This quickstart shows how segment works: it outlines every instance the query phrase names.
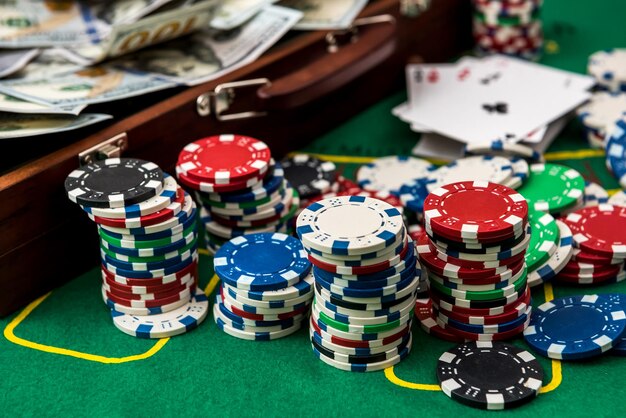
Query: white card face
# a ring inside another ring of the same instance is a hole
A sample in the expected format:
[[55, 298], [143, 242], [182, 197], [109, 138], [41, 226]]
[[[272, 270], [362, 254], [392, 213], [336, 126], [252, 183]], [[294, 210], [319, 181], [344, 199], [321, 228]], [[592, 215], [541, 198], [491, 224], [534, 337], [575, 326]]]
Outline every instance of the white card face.
[[464, 144], [455, 140], [433, 133], [426, 133], [425, 132], [412, 150], [412, 154], [416, 156], [451, 161], [463, 157], [465, 146]]
[[[453, 67], [428, 67], [416, 65], [407, 67], [407, 78], [411, 100], [409, 109], [403, 112], [403, 120], [419, 126], [427, 127], [440, 134], [465, 143], [481, 142], [497, 139], [520, 140], [570, 111], [589, 98], [590, 94], [585, 90], [594, 83], [589, 77], [550, 68], [536, 64], [506, 57], [495, 56], [480, 60], [463, 60]], [[530, 135], [535, 141], [543, 135]]]

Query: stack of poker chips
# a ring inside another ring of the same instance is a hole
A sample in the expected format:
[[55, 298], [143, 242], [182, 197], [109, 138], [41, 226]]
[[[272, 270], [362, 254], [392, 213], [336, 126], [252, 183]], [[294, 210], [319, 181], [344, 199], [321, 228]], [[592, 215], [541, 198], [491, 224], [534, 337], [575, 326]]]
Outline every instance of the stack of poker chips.
[[[504, 185], [513, 188], [519, 188], [529, 176], [529, 166], [525, 158], [515, 157], [507, 158], [500, 155], [476, 155], [459, 159], [449, 164], [438, 167], [431, 167], [427, 169], [425, 175], [414, 179], [400, 186], [399, 193], [401, 202], [405, 208], [405, 214], [409, 220], [414, 219], [421, 222], [424, 201], [430, 192], [444, 185], [461, 181], [480, 180]], [[498, 144], [492, 142], [490, 147], [473, 149], [472, 152], [496, 153], [504, 148]], [[507, 147], [507, 151], [513, 148]]]
[[[339, 191], [339, 187], [344, 188], [344, 185], [337, 181], [336, 167], [334, 163], [327, 161], [305, 154], [297, 154], [286, 158], [281, 161], [285, 177], [297, 191], [300, 197], [300, 206], [305, 207], [309, 205], [311, 199], [316, 199], [326, 193]], [[350, 181], [345, 187], [351, 187]]]
[[588, 73], [594, 77], [599, 87], [612, 92], [626, 92], [626, 49], [610, 49], [599, 51], [591, 55], [588, 60]]
[[295, 216], [299, 206], [299, 193], [285, 179], [283, 168], [272, 159], [270, 151], [266, 144], [256, 139], [239, 135], [220, 135], [201, 139], [189, 144], [180, 152], [176, 168], [177, 175], [182, 184], [196, 191], [196, 199], [201, 206], [200, 215], [205, 228], [207, 248], [214, 253], [231, 238], [249, 234], [268, 232], [288, 232], [290, 221]]
[[614, 126], [607, 138], [606, 147], [606, 167], [618, 181], [620, 185], [623, 189], [626, 189], [626, 114], [616, 121]]
[[297, 232], [312, 264], [315, 281], [315, 300], [312, 307], [310, 335], [313, 353], [324, 362], [342, 370], [362, 372], [380, 370], [398, 363], [408, 355], [412, 346], [411, 326], [416, 292], [420, 283], [421, 269], [415, 254], [413, 241], [407, 235], [401, 213], [390, 205], [380, 200], [362, 196], [341, 196], [315, 202], [301, 212], [297, 220]]
[[[419, 316], [423, 327], [433, 334], [447, 334], [449, 339], [487, 341], [513, 338], [522, 332], [530, 322], [531, 308], [531, 296], [527, 281], [527, 270], [524, 257], [530, 238], [528, 227], [528, 206], [524, 198], [514, 190], [508, 187], [488, 182], [478, 181], [453, 183], [432, 191], [424, 202], [425, 234], [418, 240], [416, 248], [422, 267], [427, 271], [430, 287], [432, 318]], [[441, 329], [432, 330], [435, 325]]]
[[214, 259], [215, 274], [223, 281], [213, 309], [215, 322], [221, 330], [234, 337], [250, 340], [272, 340], [288, 336], [299, 330], [307, 318], [313, 296], [313, 279], [310, 263], [300, 241], [293, 237], [279, 233], [259, 233], [234, 238], [223, 245], [216, 253]]
[[531, 60], [536, 60], [540, 57], [543, 44], [543, 35], [541, 22], [539, 17], [542, 0], [473, 0], [474, 11], [473, 30], [477, 53], [481, 55], [496, 54], [505, 54]]
[[524, 196], [531, 208], [548, 213], [556, 217], [575, 211], [585, 206], [585, 190], [586, 184], [582, 175], [577, 171], [573, 169], [562, 165], [545, 163], [547, 164], [534, 164], [530, 166], [530, 174], [527, 180], [518, 190], [520, 194]]
[[80, 206], [98, 226], [101, 253], [102, 295], [104, 301], [110, 309], [115, 326], [125, 333], [142, 338], [163, 338], [183, 333], [194, 328], [204, 320], [208, 312], [208, 299], [197, 286], [197, 234], [195, 228], [196, 208], [192, 198], [179, 186], [174, 178], [162, 172], [156, 164], [137, 159], [115, 158], [96, 162], [73, 171], [66, 179], [65, 186], [69, 198]]
[[569, 214], [561, 220], [571, 231], [571, 240], [573, 244], [572, 256], [556, 276], [557, 281], [572, 284], [600, 284], [620, 282], [626, 278], [626, 272], [624, 271], [626, 256], [626, 208], [609, 204], [601, 204], [597, 206], [585, 208]]
[[593, 94], [589, 102], [577, 109], [577, 114], [579, 119], [584, 127], [585, 136], [589, 144], [592, 148], [601, 149], [605, 148], [608, 136], [612, 133], [614, 128], [619, 128], [616, 124], [626, 113], [626, 94], [621, 92], [611, 92], [601, 91]]

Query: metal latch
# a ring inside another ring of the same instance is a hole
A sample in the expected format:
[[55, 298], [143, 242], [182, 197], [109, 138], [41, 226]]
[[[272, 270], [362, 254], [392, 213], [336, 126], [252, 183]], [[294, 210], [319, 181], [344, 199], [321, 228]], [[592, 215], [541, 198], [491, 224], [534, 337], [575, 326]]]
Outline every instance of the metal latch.
[[327, 51], [330, 53], [334, 53], [338, 52], [340, 44], [345, 43], [346, 39], [350, 43], [354, 43], [358, 42], [359, 36], [359, 27], [375, 24], [386, 23], [395, 23], [395, 18], [391, 15], [385, 14], [355, 19], [351, 26], [346, 29], [329, 32], [325, 35], [325, 40], [327, 44]]
[[224, 114], [234, 102], [236, 96], [235, 89], [259, 86], [271, 86], [270, 80], [265, 78], [254, 79], [220, 84], [215, 87], [214, 91], [205, 93], [197, 97], [196, 102], [196, 108], [197, 112], [201, 117], [212, 115], [219, 121], [227, 121], [254, 117], [265, 116], [268, 112], [250, 111], [228, 114]]
[[128, 138], [126, 133], [121, 133], [105, 141], [78, 154], [79, 166], [86, 165], [101, 160], [109, 158], [117, 158], [121, 156], [122, 152], [128, 148]]

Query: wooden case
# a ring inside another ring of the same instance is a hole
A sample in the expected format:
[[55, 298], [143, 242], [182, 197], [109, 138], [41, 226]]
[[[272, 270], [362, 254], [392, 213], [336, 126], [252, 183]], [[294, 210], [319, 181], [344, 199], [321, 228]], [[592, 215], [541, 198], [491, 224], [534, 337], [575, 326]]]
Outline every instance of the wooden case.
[[[355, 41], [353, 33], [328, 34], [324, 32], [303, 33], [282, 42], [255, 62], [221, 78], [196, 87], [158, 94], [97, 108], [115, 114], [114, 122], [102, 129], [97, 128], [70, 134], [10, 142], [4, 158], [12, 166], [0, 179], [0, 316], [6, 316], [31, 300], [98, 264], [98, 243], [95, 226], [81, 210], [67, 199], [63, 186], [65, 176], [79, 165], [79, 154], [114, 138], [113, 143], [124, 143], [123, 155], [153, 161], [172, 174], [178, 151], [186, 144], [200, 137], [227, 132], [242, 133], [265, 140], [277, 158], [300, 147], [404, 85], [404, 67], [407, 61], [443, 62], [471, 47], [471, 12], [469, 0], [434, 0], [428, 10], [416, 18], [401, 16], [398, 0], [379, 0], [368, 6], [360, 17], [390, 14], [396, 19], [360, 27]], [[229, 109], [219, 116], [220, 102], [214, 100], [217, 87], [218, 97], [233, 99]], [[262, 112], [263, 116], [231, 120], [228, 116], [239, 112]], [[232, 89], [225, 83], [259, 79], [260, 81]], [[14, 160], [32, 158], [34, 149], [46, 153], [24, 163]], [[337, 52], [330, 53], [328, 45], [338, 41]], [[346, 36], [356, 42], [343, 42]]]

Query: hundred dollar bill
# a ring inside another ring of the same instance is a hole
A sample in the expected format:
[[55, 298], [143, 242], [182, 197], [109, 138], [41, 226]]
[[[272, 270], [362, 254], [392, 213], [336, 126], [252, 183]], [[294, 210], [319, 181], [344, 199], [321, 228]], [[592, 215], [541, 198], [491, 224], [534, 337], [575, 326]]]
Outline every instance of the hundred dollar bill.
[[74, 130], [107, 120], [112, 118], [112, 115], [100, 114], [85, 114], [77, 116], [65, 115], [15, 114], [4, 114], [0, 113], [0, 139], [7, 139], [57, 133], [60, 132]]
[[28, 64], [39, 53], [39, 49], [34, 49], [30, 50], [8, 50], [0, 51], [0, 78], [2, 78], [12, 74], [20, 70]]
[[218, 10], [211, 22], [211, 27], [218, 30], [229, 30], [239, 26], [251, 18], [260, 11], [264, 7], [276, 2], [278, 0], [224, 0]]
[[176, 84], [151, 75], [128, 71], [111, 65], [103, 65], [57, 74], [52, 77], [18, 79], [14, 80], [4, 80], [0, 82], [0, 92], [10, 96], [52, 107], [62, 107], [107, 102], [137, 96], [172, 87]]
[[11, 48], [24, 48], [62, 46], [68, 46], [99, 42], [109, 32], [109, 25], [95, 17], [86, 3], [69, 0], [0, 0], [0, 47]]
[[78, 105], [57, 107], [53, 107], [27, 101], [0, 93], [0, 112], [21, 113], [53, 114], [63, 114], [78, 115], [87, 105]]
[[100, 62], [108, 58], [116, 57], [188, 34], [200, 29], [207, 28], [214, 14], [218, 4], [218, 0], [205, 0], [195, 4], [152, 15], [133, 23], [114, 25], [109, 36], [103, 43], [73, 50], [78, 62], [86, 65]]
[[118, 65], [133, 71], [146, 72], [181, 84], [196, 85], [212, 80], [254, 61], [281, 38], [302, 16], [301, 12], [277, 6], [268, 6], [245, 24], [231, 31], [203, 31], [183, 40], [178, 40], [124, 57], [118, 61]]
[[92, 12], [95, 16], [111, 25], [129, 23], [133, 23], [157, 10], [173, 0], [118, 0], [114, 1], [106, 0], [100, 0], [98, 1], [92, 0], [91, 5]]
[[55, 74], [78, 69], [82, 67], [69, 60], [66, 56], [67, 54], [65, 50], [58, 48], [52, 48], [48, 49], [45, 49], [34, 59], [18, 71], [7, 77], [10, 79], [37, 78], [49, 77]]
[[293, 8], [301, 11], [305, 14], [301, 21], [296, 24], [293, 29], [306, 30], [344, 29], [350, 26], [356, 17], [367, 4], [367, 0], [282, 0], [279, 4], [283, 6]]

